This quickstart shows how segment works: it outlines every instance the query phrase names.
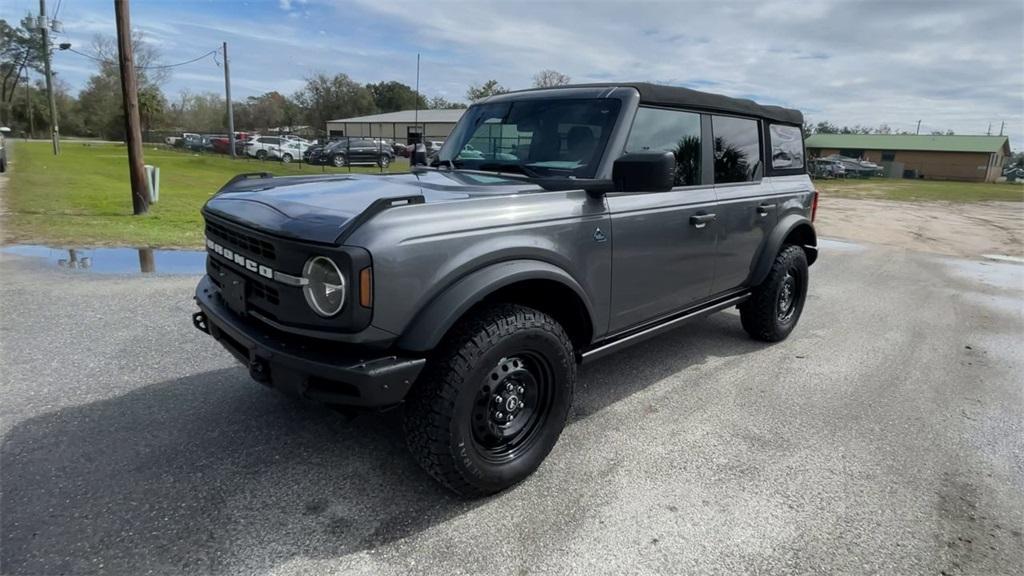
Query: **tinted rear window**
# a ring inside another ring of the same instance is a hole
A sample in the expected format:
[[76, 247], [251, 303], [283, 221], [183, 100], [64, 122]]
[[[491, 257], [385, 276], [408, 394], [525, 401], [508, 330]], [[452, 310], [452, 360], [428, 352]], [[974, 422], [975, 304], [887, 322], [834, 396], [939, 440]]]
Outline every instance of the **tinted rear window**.
[[744, 182], [757, 180], [762, 172], [759, 168], [761, 163], [758, 125], [757, 121], [744, 118], [721, 116], [712, 116], [712, 122], [714, 145], [714, 161], [715, 183], [723, 183]]

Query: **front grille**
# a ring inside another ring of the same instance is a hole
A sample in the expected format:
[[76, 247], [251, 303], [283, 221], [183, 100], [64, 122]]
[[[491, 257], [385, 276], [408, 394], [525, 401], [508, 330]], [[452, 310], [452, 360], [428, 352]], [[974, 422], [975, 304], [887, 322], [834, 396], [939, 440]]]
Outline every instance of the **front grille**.
[[[248, 290], [247, 296], [251, 298], [260, 299], [272, 305], [276, 306], [280, 304], [280, 295], [277, 288], [250, 277], [246, 277], [246, 286]], [[211, 279], [218, 287], [222, 286], [216, 274], [224, 270], [224, 267], [212, 254], [208, 256], [208, 262], [211, 270], [216, 273], [210, 275]], [[228, 270], [234, 272], [229, 268]]]
[[253, 297], [262, 299], [273, 305], [277, 305], [280, 303], [279, 296], [277, 289], [257, 281], [249, 279], [247, 284], [250, 288], [252, 298]]
[[265, 260], [272, 261], [276, 259], [276, 252], [273, 244], [250, 235], [234, 231], [228, 228], [207, 219], [206, 226], [207, 235], [213, 236], [219, 239], [223, 242], [261, 257]]

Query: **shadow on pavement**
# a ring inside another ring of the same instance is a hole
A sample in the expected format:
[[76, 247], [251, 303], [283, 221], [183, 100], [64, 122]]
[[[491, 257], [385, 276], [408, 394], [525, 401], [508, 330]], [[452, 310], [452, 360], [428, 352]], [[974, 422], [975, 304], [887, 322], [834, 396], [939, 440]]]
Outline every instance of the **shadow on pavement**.
[[[242, 368], [213, 371], [145, 386], [124, 395], [44, 414], [14, 425], [0, 450], [0, 486], [3, 492], [1, 571], [7, 574], [72, 573], [208, 573], [239, 570], [262, 573], [294, 557], [331, 558], [376, 547], [417, 533], [469, 511], [486, 501], [465, 502], [449, 494], [425, 475], [406, 453], [397, 411], [347, 420], [326, 409], [303, 406], [249, 381]], [[583, 419], [663, 378], [705, 361], [710, 356], [739, 355], [761, 348], [741, 331], [737, 318], [720, 314], [582, 369], [573, 420]]]

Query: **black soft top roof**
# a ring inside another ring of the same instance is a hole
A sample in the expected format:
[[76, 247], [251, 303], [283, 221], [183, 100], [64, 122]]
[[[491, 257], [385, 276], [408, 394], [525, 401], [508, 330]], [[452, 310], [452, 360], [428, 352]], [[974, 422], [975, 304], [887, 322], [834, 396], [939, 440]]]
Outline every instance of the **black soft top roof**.
[[603, 88], [630, 87], [639, 91], [641, 104], [695, 108], [705, 110], [761, 117], [779, 122], [802, 125], [803, 121], [802, 113], [798, 110], [775, 106], [761, 105], [751, 100], [736, 98], [679, 87], [635, 82], [623, 82], [619, 83], [605, 83], [569, 85], [555, 88], [542, 88], [527, 90], [553, 90], [571, 88]]

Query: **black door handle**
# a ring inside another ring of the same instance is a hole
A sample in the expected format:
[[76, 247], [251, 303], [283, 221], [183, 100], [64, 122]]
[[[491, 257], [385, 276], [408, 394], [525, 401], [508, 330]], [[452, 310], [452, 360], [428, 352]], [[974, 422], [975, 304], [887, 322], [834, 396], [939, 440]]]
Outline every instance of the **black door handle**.
[[708, 222], [713, 222], [716, 218], [716, 214], [712, 213], [713, 214], [700, 214], [692, 215], [689, 220], [691, 225], [692, 225], [696, 228], [704, 228]]
[[761, 203], [757, 208], [758, 214], [762, 216], [768, 215], [769, 211], [775, 208], [776, 204]]

